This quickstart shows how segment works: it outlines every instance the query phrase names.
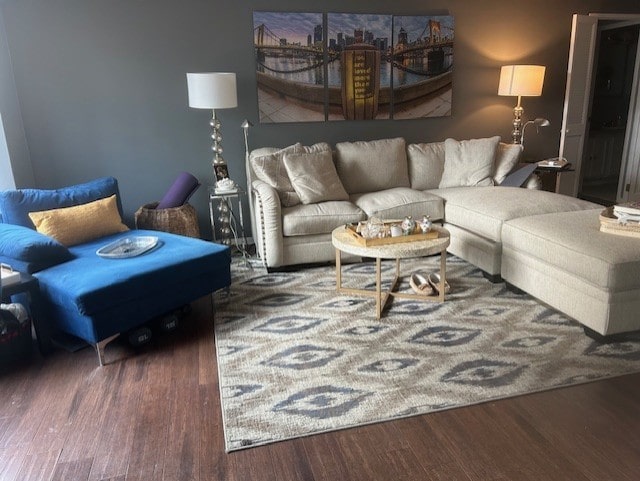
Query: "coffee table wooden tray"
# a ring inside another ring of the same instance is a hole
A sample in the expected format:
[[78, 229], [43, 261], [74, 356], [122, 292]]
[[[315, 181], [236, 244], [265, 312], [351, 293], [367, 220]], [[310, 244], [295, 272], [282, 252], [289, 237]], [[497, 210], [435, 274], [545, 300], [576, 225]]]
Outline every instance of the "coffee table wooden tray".
[[[357, 224], [346, 224], [345, 228], [348, 233], [352, 235], [355, 240], [362, 246], [374, 246], [396, 244], [422, 240], [435, 239], [439, 237], [439, 234], [437, 230], [432, 230], [423, 234], [419, 227], [416, 227], [413, 234], [393, 237], [371, 238], [364, 238], [361, 234], [356, 231], [357, 227]], [[393, 222], [384, 222], [385, 225], [398, 224], [398, 221]]]
[[600, 221], [600, 231], [607, 233], [624, 236], [640, 238], [640, 223], [630, 222], [626, 224], [619, 223], [616, 216], [613, 213], [613, 207], [608, 207], [602, 211], [599, 217]]

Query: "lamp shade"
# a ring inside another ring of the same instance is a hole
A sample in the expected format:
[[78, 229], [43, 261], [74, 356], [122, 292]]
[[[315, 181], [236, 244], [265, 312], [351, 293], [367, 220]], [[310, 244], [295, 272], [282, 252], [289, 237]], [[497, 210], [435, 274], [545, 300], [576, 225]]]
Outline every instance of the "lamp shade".
[[193, 108], [210, 109], [220, 109], [237, 107], [236, 73], [227, 73], [207, 72], [205, 73], [187, 73], [187, 78], [189, 102], [189, 106]]
[[507, 66], [502, 66], [498, 90], [498, 95], [505, 96], [540, 96], [542, 91], [546, 67], [537, 65], [509, 65]]

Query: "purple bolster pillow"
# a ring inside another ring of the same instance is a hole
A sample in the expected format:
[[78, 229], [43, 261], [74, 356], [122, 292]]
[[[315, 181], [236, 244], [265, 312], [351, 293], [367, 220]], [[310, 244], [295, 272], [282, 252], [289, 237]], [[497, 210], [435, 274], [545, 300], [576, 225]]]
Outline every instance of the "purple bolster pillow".
[[193, 193], [197, 190], [200, 185], [198, 179], [191, 174], [186, 172], [181, 172], [166, 193], [156, 208], [160, 209], [178, 207], [186, 203]]

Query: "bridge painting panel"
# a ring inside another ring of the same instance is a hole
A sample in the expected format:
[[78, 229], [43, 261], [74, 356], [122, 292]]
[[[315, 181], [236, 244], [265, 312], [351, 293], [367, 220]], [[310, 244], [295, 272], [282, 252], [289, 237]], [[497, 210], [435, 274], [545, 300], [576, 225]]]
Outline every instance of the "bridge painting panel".
[[282, 12], [254, 12], [254, 41], [260, 122], [277, 122], [396, 118], [413, 118], [450, 115], [454, 39], [453, 16], [405, 16], [346, 14], [328, 14], [324, 20], [322, 14], [305, 14]]

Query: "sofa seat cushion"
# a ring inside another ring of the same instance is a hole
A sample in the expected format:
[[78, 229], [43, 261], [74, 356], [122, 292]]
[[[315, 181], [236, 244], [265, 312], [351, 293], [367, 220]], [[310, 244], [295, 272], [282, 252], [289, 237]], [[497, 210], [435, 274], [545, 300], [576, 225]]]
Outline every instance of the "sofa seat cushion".
[[512, 187], [489, 186], [487, 187], [461, 187], [432, 190], [428, 192], [445, 198], [445, 218], [446, 222], [466, 229], [495, 242], [500, 242], [503, 223], [512, 219], [534, 215], [591, 209], [600, 207], [596, 204], [567, 196], [550, 192]]
[[290, 236], [308, 235], [329, 233], [338, 226], [348, 223], [358, 222], [366, 219], [366, 214], [358, 207], [348, 201], [329, 201], [314, 204], [300, 205], [282, 208], [283, 236]]
[[[119, 233], [69, 248], [74, 259], [34, 274], [39, 280], [43, 307], [53, 324], [60, 329], [91, 342], [96, 342], [113, 334], [126, 330], [165, 312], [230, 284], [230, 252], [229, 247], [197, 239], [158, 231], [137, 230], [131, 232]], [[131, 235], [146, 235], [159, 237], [158, 247], [139, 256], [122, 259], [102, 258], [95, 253], [102, 246]]]
[[562, 270], [603, 289], [614, 291], [620, 291], [640, 288], [640, 239], [637, 239], [600, 232], [599, 214], [602, 208], [591, 210], [540, 215], [517, 219], [506, 222], [503, 228], [503, 244]]
[[439, 220], [443, 218], [444, 214], [444, 206], [442, 198], [430, 193], [406, 188], [399, 187], [381, 191], [362, 194], [354, 194], [350, 196], [351, 201], [364, 211], [370, 217], [376, 217], [382, 219], [401, 219], [407, 216], [411, 216], [415, 219], [419, 219], [424, 215], [428, 215], [433, 220]]

